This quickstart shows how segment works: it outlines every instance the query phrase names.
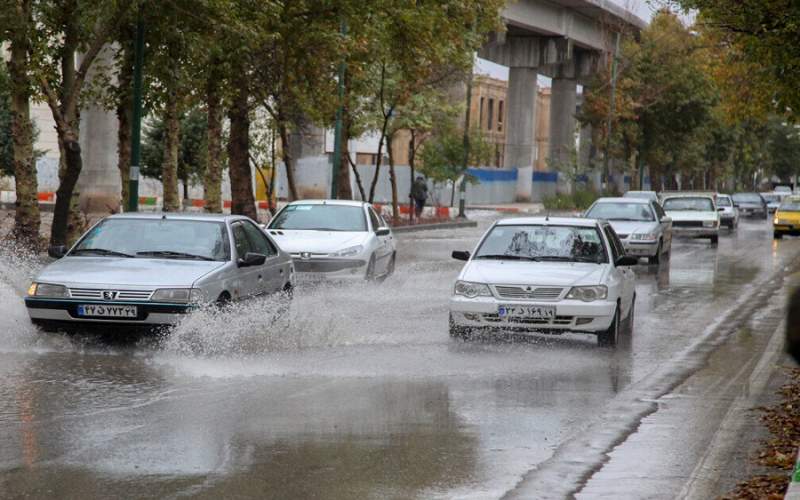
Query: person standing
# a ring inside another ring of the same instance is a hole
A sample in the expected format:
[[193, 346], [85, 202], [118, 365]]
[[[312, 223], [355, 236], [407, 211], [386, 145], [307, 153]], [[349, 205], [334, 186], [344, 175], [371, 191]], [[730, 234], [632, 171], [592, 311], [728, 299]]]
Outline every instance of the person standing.
[[415, 204], [415, 214], [418, 220], [419, 219], [427, 200], [428, 194], [428, 189], [426, 181], [422, 176], [418, 176], [412, 186], [411, 195]]

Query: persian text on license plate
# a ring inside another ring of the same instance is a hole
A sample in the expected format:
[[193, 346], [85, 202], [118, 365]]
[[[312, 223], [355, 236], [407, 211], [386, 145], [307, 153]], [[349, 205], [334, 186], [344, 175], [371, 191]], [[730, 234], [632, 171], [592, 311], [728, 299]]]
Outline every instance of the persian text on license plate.
[[534, 306], [512, 305], [500, 305], [498, 308], [498, 315], [502, 318], [523, 318], [546, 319], [551, 319], [556, 317], [556, 308], [553, 306]]
[[137, 306], [119, 305], [91, 304], [79, 305], [77, 309], [78, 315], [82, 317], [113, 318], [137, 318], [138, 314]]

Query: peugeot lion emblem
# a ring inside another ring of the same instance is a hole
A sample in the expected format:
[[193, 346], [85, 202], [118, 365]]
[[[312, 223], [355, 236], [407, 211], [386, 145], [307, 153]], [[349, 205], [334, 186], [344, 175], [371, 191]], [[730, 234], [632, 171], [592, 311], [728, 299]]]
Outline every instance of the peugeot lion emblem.
[[311, 256], [312, 255], [308, 252], [302, 252], [300, 255], [302, 260], [309, 260]]
[[116, 300], [118, 296], [119, 292], [117, 291], [113, 291], [107, 290], [102, 292], [102, 294], [103, 300], [110, 301]]

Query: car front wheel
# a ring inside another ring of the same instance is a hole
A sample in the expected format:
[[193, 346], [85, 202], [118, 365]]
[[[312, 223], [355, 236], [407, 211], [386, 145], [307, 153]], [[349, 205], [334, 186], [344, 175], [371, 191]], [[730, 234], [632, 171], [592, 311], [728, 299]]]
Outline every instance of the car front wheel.
[[661, 256], [663, 252], [663, 242], [659, 240], [659, 244], [655, 255], [650, 257], [648, 257], [648, 263], [652, 265], [656, 265], [660, 263]]
[[469, 335], [469, 329], [465, 327], [457, 325], [453, 319], [452, 313], [449, 318], [449, 334], [451, 338], [462, 339], [467, 339]]
[[603, 331], [598, 334], [598, 344], [601, 346], [616, 347], [619, 339], [620, 327], [619, 306], [617, 306], [611, 324], [607, 330]]
[[782, 239], [783, 235], [781, 232], [774, 231], [776, 232], [773, 233], [774, 239]]
[[718, 235], [715, 235], [710, 237], [710, 243], [713, 245], [717, 245], [718, 243]]

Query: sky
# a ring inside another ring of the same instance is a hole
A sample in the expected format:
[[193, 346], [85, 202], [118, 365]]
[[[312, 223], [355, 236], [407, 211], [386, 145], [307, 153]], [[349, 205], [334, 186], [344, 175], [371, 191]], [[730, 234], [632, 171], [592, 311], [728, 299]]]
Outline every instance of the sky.
[[[651, 19], [654, 13], [659, 7], [665, 3], [665, 0], [607, 0], [610, 2], [622, 6], [635, 13], [640, 17], [646, 20]], [[506, 81], [508, 80], [508, 68], [477, 57], [475, 69], [475, 73], [486, 75]], [[539, 87], [550, 87], [550, 78], [539, 75]]]

